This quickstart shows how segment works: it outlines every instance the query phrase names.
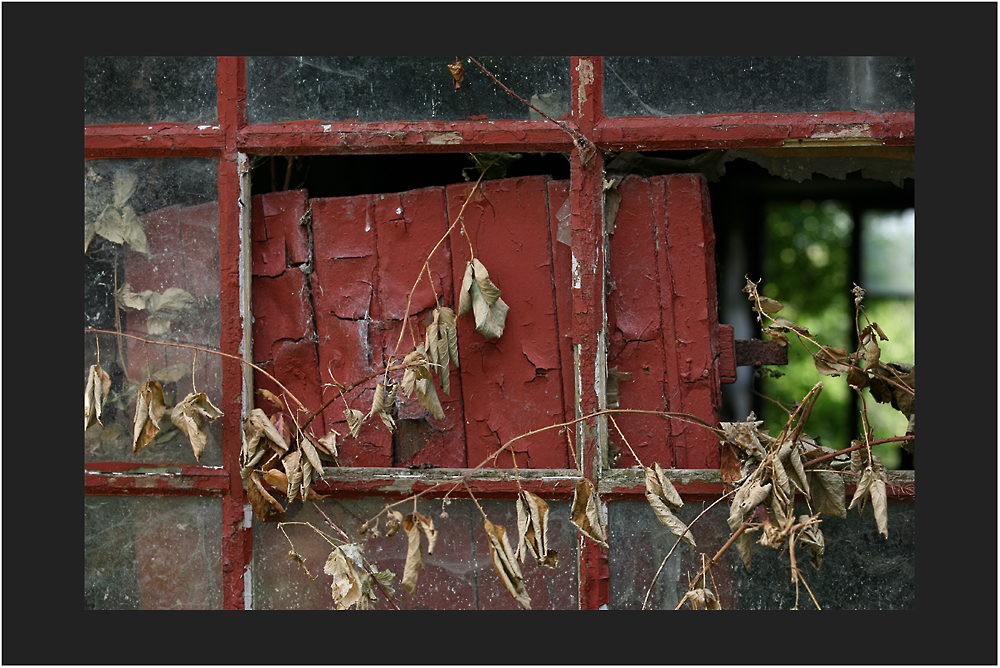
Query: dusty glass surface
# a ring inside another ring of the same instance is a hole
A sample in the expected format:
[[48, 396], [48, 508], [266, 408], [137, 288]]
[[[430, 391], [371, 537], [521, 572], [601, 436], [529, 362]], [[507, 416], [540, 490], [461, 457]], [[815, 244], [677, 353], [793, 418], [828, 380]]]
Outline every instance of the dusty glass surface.
[[215, 57], [92, 56], [84, 58], [84, 125], [169, 122], [182, 123], [216, 123], [218, 118], [216, 83], [217, 61]]
[[[220, 278], [216, 163], [212, 159], [159, 159], [89, 161], [84, 164], [85, 257], [84, 262], [84, 328], [118, 331], [150, 340], [218, 350], [220, 341]], [[196, 462], [191, 443], [171, 422], [168, 411], [190, 393], [204, 393], [215, 406], [224, 411], [221, 394], [221, 358], [187, 349], [150, 344], [109, 334], [84, 333], [84, 385], [92, 365], [97, 364], [110, 376], [111, 388], [103, 405], [100, 423], [93, 423], [85, 432], [85, 461]], [[161, 384], [167, 409], [156, 438], [133, 458], [132, 432], [138, 388], [150, 377]], [[221, 465], [220, 421], [201, 423], [208, 440], [201, 464]]]
[[221, 500], [216, 498], [145, 498], [85, 496], [84, 592], [86, 609], [221, 609], [223, 600], [222, 588], [221, 533], [222, 513]]
[[[460, 120], [476, 117], [496, 119], [535, 119], [541, 117], [508, 94], [467, 59], [463, 59], [464, 79], [457, 91], [448, 65], [455, 63], [455, 56], [386, 57], [344, 56], [295, 57], [290, 56], [247, 56], [247, 112], [249, 122], [255, 124], [297, 120], [359, 121]], [[555, 119], [569, 112], [569, 57], [545, 56], [500, 56], [476, 58], [498, 79], [520, 96]]]
[[913, 56], [826, 57], [816, 56], [685, 56], [639, 57], [609, 56], [604, 59], [604, 103], [606, 116], [665, 116], [731, 113], [782, 113], [852, 111], [901, 111], [914, 109], [915, 68]]
[[[476, 506], [470, 500], [456, 500], [446, 506], [447, 518], [441, 518], [441, 500], [419, 501], [418, 512], [432, 516], [438, 536], [433, 554], [426, 554], [427, 540], [422, 539], [425, 567], [420, 573], [413, 596], [401, 586], [407, 551], [407, 538], [402, 528], [392, 537], [385, 537], [385, 521], [381, 521], [382, 536], [359, 539], [357, 529], [385, 506], [382, 499], [372, 498], [361, 500], [321, 500], [316, 503], [329, 519], [363, 547], [363, 557], [380, 571], [387, 569], [396, 574], [394, 600], [400, 609], [518, 609], [518, 605], [501, 584], [492, 564], [483, 518]], [[283, 526], [297, 553], [304, 558], [305, 570], [288, 556], [292, 546], [276, 524], [264, 524], [254, 519], [253, 609], [332, 609], [332, 577], [324, 573], [324, 565], [333, 547], [306, 525]], [[578, 592], [576, 528], [569, 521], [569, 503], [550, 502], [549, 547], [559, 553], [557, 569], [540, 568], [529, 554], [521, 566], [532, 609], [578, 609]], [[518, 535], [514, 500], [479, 500], [492, 523], [504, 526], [512, 547], [516, 550]], [[331, 529], [311, 503], [296, 502], [289, 505], [286, 522], [307, 522], [342, 542], [344, 538]], [[370, 606], [374, 609], [392, 609], [392, 605], [380, 593]], [[413, 511], [412, 504], [396, 507], [404, 515]]]
[[[821, 526], [825, 544], [825, 555], [819, 571], [809, 564], [809, 550], [800, 548], [796, 553], [801, 571], [822, 609], [913, 609], [915, 592], [915, 503], [888, 504], [888, 539], [879, 536], [870, 504], [860, 516], [856, 509], [848, 511], [846, 519], [824, 517]], [[609, 503], [609, 527], [610, 609], [640, 609], [659, 565], [677, 540], [655, 517], [648, 503], [641, 501], [622, 501]], [[751, 569], [748, 573], [736, 548], [731, 549], [712, 573], [723, 609], [763, 610], [792, 608], [795, 602], [795, 586], [791, 583], [789, 554], [753, 543]], [[682, 543], [664, 566], [650, 594], [647, 609], [674, 609], [686, 591], [689, 577], [693, 578], [701, 567], [701, 552], [713, 557], [729, 537], [727, 503], [718, 504], [691, 528], [698, 545], [698, 554]], [[678, 516], [686, 523], [692, 522], [708, 503], [688, 502]], [[815, 609], [805, 588], [800, 586], [799, 609]], [[796, 515], [809, 512], [804, 504], [796, 504]]]

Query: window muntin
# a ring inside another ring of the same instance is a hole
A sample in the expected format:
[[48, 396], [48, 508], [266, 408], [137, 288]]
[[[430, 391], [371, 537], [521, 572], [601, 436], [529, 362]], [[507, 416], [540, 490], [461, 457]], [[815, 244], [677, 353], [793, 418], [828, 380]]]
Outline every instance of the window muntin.
[[[348, 56], [247, 57], [247, 116], [251, 125], [296, 120], [357, 121], [361, 122], [487, 119], [541, 120], [541, 116], [507, 94], [470, 61], [464, 59], [464, 79], [457, 90], [447, 66], [455, 62], [455, 56], [388, 57]], [[505, 56], [477, 59], [495, 76], [550, 116], [558, 118], [569, 112], [569, 58], [548, 56], [536, 57]]]
[[848, 111], [900, 111], [914, 109], [915, 70], [913, 57], [725, 56], [683, 56], [639, 57], [609, 56], [604, 59], [604, 102], [606, 116], [674, 116], [731, 113], [792, 113]]
[[216, 107], [216, 57], [166, 57], [92, 56], [84, 59], [84, 125], [160, 123], [216, 123], [218, 118]]

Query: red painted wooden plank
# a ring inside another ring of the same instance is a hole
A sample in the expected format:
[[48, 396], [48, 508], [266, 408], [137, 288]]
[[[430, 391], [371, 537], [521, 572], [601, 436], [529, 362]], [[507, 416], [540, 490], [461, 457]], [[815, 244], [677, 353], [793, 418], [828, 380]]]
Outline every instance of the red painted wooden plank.
[[170, 156], [199, 157], [211, 157], [220, 155], [225, 145], [224, 132], [220, 125], [187, 125], [167, 123], [158, 123], [149, 125], [117, 125], [85, 127], [85, 158], [113, 158]]
[[[575, 416], [575, 384], [573, 350], [573, 312], [571, 236], [569, 214], [569, 181], [549, 181], [548, 186], [548, 194], [550, 225], [550, 244], [552, 249], [553, 267], [553, 281], [556, 297], [557, 319], [559, 338], [559, 348], [564, 410], [564, 416], [568, 419]], [[567, 453], [567, 465], [575, 466], [575, 454]], [[567, 452], [570, 447], [567, 441]]]
[[[564, 420], [559, 344], [549, 242], [549, 217], [544, 176], [483, 182], [481, 192], [472, 198], [464, 213], [465, 228], [478, 259], [484, 264], [509, 307], [504, 334], [497, 340], [487, 340], [475, 330], [471, 313], [459, 318], [458, 327], [469, 466], [475, 466], [497, 450], [501, 444], [528, 431]], [[552, 430], [515, 443], [519, 466], [534, 468], [562, 468], [566, 467], [565, 437]], [[470, 254], [469, 245], [459, 235], [453, 235], [454, 285], [460, 288]], [[448, 187], [449, 217], [456, 217], [471, 188], [465, 183]], [[506, 452], [494, 463], [503, 468], [513, 467], [513, 458]]]
[[[692, 414], [712, 424], [718, 423], [721, 394], [718, 364], [719, 351], [714, 258], [714, 234], [708, 202], [707, 185], [703, 176], [685, 174], [652, 178], [654, 213], [662, 205], [665, 231], [658, 233], [664, 253], [660, 258], [661, 301], [665, 320], [674, 331], [665, 331], [664, 342], [668, 371], [668, 403], [670, 410]], [[671, 433], [674, 450], [674, 466], [678, 468], [717, 468], [719, 464], [718, 442], [711, 433], [694, 425], [672, 421]]]
[[[609, 240], [609, 280], [614, 287], [607, 298], [608, 320], [608, 368], [632, 375], [630, 379], [620, 378], [618, 384], [618, 408], [666, 411], [664, 380], [665, 370], [657, 262], [656, 222], [653, 215], [649, 180], [630, 177], [617, 186], [621, 199], [613, 233]], [[613, 465], [619, 468], [628, 468], [640, 462], [648, 466], [655, 462], [668, 466], [673, 461], [668, 440], [669, 425], [664, 419], [645, 415], [617, 415], [614, 419], [625, 438], [613, 427], [609, 427], [609, 441], [617, 458]]]

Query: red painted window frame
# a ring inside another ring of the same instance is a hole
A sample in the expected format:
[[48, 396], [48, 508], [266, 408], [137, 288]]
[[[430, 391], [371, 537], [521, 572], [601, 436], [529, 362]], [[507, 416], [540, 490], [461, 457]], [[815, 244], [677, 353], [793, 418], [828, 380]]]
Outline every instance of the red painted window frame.
[[[219, 228], [222, 302], [221, 352], [239, 356], [245, 337], [241, 294], [240, 255], [244, 235], [249, 235], [249, 202], [241, 202], [241, 154], [304, 155], [432, 153], [492, 151], [571, 152], [570, 200], [573, 254], [583, 266], [596, 266], [597, 272], [583, 272], [580, 287], [573, 290], [574, 330], [582, 374], [594, 373], [599, 350], [598, 333], [604, 318], [604, 256], [602, 250], [602, 156], [599, 150], [592, 166], [583, 166], [570, 134], [546, 121], [448, 121], [364, 123], [304, 121], [258, 125], [247, 124], [245, 57], [217, 57], [217, 125], [163, 124], [85, 126], [85, 159], [157, 157], [201, 157], [218, 159]], [[567, 126], [604, 150], [657, 151], [797, 145], [835, 145], [838, 137], [858, 143], [913, 147], [915, 141], [914, 112], [848, 112], [812, 114], [729, 114], [662, 118], [648, 117], [607, 118], [602, 114], [603, 58], [574, 56], [570, 58], [572, 110]], [[225, 609], [244, 609], [245, 576], [252, 557], [252, 537], [240, 470], [239, 412], [227, 411], [222, 424], [223, 469], [184, 465], [179, 474], [136, 473], [128, 462], [91, 462], [84, 465], [86, 495], [220, 496], [223, 506], [222, 554]], [[580, 539], [580, 608], [595, 609], [609, 602], [607, 554], [590, 540]], [[601, 488], [603, 501], [643, 498], [644, 488], [639, 480], [615, 478], [615, 485]], [[345, 479], [326, 481], [326, 492], [352, 497], [381, 492], [371, 482]], [[223, 362], [222, 396], [241, 396], [245, 373], [239, 363], [228, 358]], [[589, 479], [599, 476], [600, 444], [592, 435], [583, 441], [581, 468]], [[573, 490], [541, 476], [526, 483], [525, 488], [551, 498], [569, 500]], [[722, 492], [720, 483], [695, 481], [678, 487], [683, 497], [693, 500], [715, 498]], [[516, 486], [512, 483], [471, 480], [469, 485], [477, 495], [514, 497]], [[599, 399], [593, 391], [580, 398], [579, 410], [584, 414], [599, 410]], [[896, 501], [913, 500], [913, 485], [896, 490]], [[418, 474], [407, 471], [416, 491], [427, 485]], [[440, 143], [444, 132], [451, 143]]]

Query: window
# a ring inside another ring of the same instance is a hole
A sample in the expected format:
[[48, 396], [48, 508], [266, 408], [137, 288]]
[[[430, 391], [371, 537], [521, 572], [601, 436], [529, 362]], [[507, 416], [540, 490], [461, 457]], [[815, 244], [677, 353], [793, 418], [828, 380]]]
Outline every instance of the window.
[[[325, 544], [313, 545], [306, 522], [343, 531], [365, 544], [364, 558], [397, 574], [395, 604], [403, 608], [517, 608], [493, 572], [481, 511], [515, 537], [518, 483], [551, 504], [550, 547], [560, 554], [556, 571], [523, 565], [533, 608], [640, 608], [667, 533], [644, 507], [644, 465], [661, 464], [676, 482], [689, 521], [722, 493], [719, 441], [700, 427], [641, 413], [575, 419], [615, 407], [691, 414], [708, 423], [745, 419], [750, 391], [739, 388], [752, 369], [736, 363], [739, 349], [760, 365], [771, 350], [728, 306], [761, 253], [730, 253], [732, 241], [754, 229], [739, 220], [780, 200], [802, 208], [807, 200], [837, 224], [842, 198], [803, 195], [796, 169], [822, 173], [912, 169], [914, 127], [912, 58], [676, 62], [576, 56], [480, 58], [497, 82], [468, 58], [90, 58], [85, 67], [85, 373], [98, 364], [110, 380], [100, 419], [85, 430], [87, 607], [330, 608]], [[344, 408], [368, 410], [387, 359], [400, 359], [418, 343], [437, 306], [455, 307], [471, 253], [483, 262], [510, 309], [501, 338], [486, 338], [467, 317], [458, 321], [460, 365], [451, 367], [449, 393], [433, 377], [441, 413], [410, 396], [394, 404], [394, 433], [374, 417], [351, 439]], [[282, 530], [252, 513], [241, 465], [241, 424], [253, 408], [310, 423], [317, 440], [336, 428], [339, 445], [319, 449], [325, 473], [313, 486], [320, 500], [284, 503]], [[399, 587], [407, 545], [402, 536], [356, 538], [360, 526], [384, 506], [442, 483], [408, 509], [435, 516], [441, 538], [412, 597]], [[155, 379], [169, 408], [188, 402], [198, 423], [170, 421], [133, 457], [135, 392]], [[860, 253], [896, 254], [898, 205], [877, 194], [851, 218], [861, 228]], [[580, 477], [595, 482], [613, 541], [609, 550], [580, 535], [567, 518]], [[738, 559], [719, 571], [726, 607], [785, 605], [748, 595]], [[767, 202], [754, 200], [750, 178], [734, 178], [754, 162], [781, 182]], [[892, 513], [912, 529], [912, 472], [899, 472]], [[767, 86], [797, 87], [823, 73], [791, 108], [772, 108]], [[871, 274], [876, 299], [913, 300], [894, 270], [885, 280]], [[453, 482], [513, 438], [555, 423], [573, 423], [520, 440], [461, 484]], [[506, 155], [499, 171], [473, 189], [479, 173], [469, 156]], [[653, 604], [675, 606], [680, 579], [661, 574]], [[753, 85], [748, 108], [718, 92], [735, 79]], [[901, 530], [887, 549], [912, 566], [912, 534]], [[727, 539], [726, 513], [716, 514], [702, 551]], [[307, 405], [278, 407], [267, 398], [284, 388]], [[99, 537], [121, 533], [126, 550], [110, 553]], [[805, 256], [817, 266], [825, 249], [806, 245]], [[160, 583], [179, 576], [192, 585], [183, 591]], [[706, 81], [674, 76], [696, 65]], [[904, 584], [893, 606], [912, 606]]]

